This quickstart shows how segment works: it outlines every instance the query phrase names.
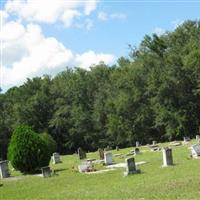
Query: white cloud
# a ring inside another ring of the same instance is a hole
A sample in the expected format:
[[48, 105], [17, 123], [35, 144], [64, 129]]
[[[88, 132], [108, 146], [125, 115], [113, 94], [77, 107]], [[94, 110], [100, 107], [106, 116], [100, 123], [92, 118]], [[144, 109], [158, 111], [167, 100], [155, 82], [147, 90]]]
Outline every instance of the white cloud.
[[86, 30], [90, 30], [93, 26], [93, 21], [90, 19], [86, 19], [85, 24]]
[[113, 55], [109, 54], [102, 54], [104, 53], [97, 54], [93, 51], [89, 51], [82, 54], [78, 55], [76, 55], [75, 63], [76, 61], [77, 65], [83, 68], [89, 69], [89, 67], [98, 63], [102, 61], [105, 61], [103, 62], [107, 64], [111, 64], [113, 63], [115, 58], [114, 57]]
[[90, 0], [86, 1], [80, 0], [73, 0], [75, 1], [69, 0], [17, 0], [9, 0], [6, 4], [5, 8], [8, 13], [16, 14], [20, 18], [30, 22], [49, 23], [54, 23], [59, 21], [63, 23], [68, 27], [72, 24], [73, 19], [77, 17], [83, 16], [87, 16], [91, 14], [91, 12], [95, 10], [97, 6], [98, 0]]
[[105, 12], [102, 11], [98, 13], [98, 16], [97, 16], [100, 21], [106, 21], [111, 19], [112, 20], [125, 20], [127, 17], [127, 15], [123, 13], [116, 13], [108, 14]]
[[60, 42], [56, 38], [52, 37], [45, 37], [43, 34], [40, 26], [35, 24], [31, 23], [25, 26], [19, 22], [15, 21], [10, 21], [3, 24], [3, 28], [1, 33], [0, 38], [3, 42], [3, 66], [1, 70], [2, 82], [3, 87], [9, 87], [22, 84], [28, 77], [41, 76], [44, 74], [49, 74], [53, 75], [60, 71], [64, 70], [66, 66], [72, 67], [75, 66], [84, 68], [89, 70], [89, 66], [93, 64], [97, 64], [101, 61], [103, 61], [107, 64], [113, 64], [114, 60], [114, 55], [101, 53], [99, 54], [92, 51], [84, 52], [80, 54], [73, 53], [72, 50], [68, 49]]
[[108, 16], [107, 13], [101, 11], [101, 12], [98, 13], [98, 19], [102, 21], [107, 21], [108, 20]]
[[166, 31], [162, 28], [157, 27], [157, 28], [154, 29], [153, 33], [155, 33], [159, 36], [163, 35]]
[[184, 22], [184, 20], [180, 20], [178, 19], [176, 20], [175, 20], [171, 22], [175, 29], [179, 26], [183, 24]]
[[88, 0], [84, 1], [85, 3], [85, 13], [86, 15], [90, 15], [90, 13], [96, 9], [98, 1], [96, 0]]
[[81, 13], [76, 10], [68, 10], [64, 12], [62, 18], [61, 19], [64, 24], [66, 27], [70, 27], [71, 26], [74, 19], [75, 18], [82, 16], [81, 15]]

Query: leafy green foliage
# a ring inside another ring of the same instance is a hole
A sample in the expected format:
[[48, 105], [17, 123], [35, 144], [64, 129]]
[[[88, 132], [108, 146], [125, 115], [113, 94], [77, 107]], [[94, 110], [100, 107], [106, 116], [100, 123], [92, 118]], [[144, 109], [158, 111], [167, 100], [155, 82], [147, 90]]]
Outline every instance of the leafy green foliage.
[[24, 173], [32, 173], [36, 171], [38, 169], [43, 166], [47, 166], [49, 164], [50, 156], [49, 149], [45, 141], [40, 138], [38, 134], [34, 132], [31, 128], [27, 126], [21, 125], [16, 128], [13, 133], [12, 136], [9, 146], [8, 153], [8, 157], [11, 162], [12, 166], [16, 169]]
[[52, 155], [56, 150], [57, 146], [56, 142], [55, 141], [52, 137], [52, 136], [46, 133], [42, 133], [41, 135], [40, 133], [40, 138], [45, 142], [47, 147], [48, 147], [48, 154]]
[[88, 70], [78, 68], [72, 69], [67, 69], [53, 78], [46, 76], [39, 78], [28, 79], [22, 86], [12, 88], [4, 94], [0, 94], [0, 143], [2, 147], [2, 155], [5, 155], [5, 151], [13, 129], [17, 125], [22, 124], [26, 124], [32, 127], [36, 132], [48, 132], [57, 143], [57, 151], [61, 153], [74, 152], [79, 147], [90, 150], [94, 150], [99, 147], [114, 146], [126, 147], [135, 144], [135, 140], [141, 143], [148, 143], [154, 140], [159, 141], [179, 139], [186, 135], [191, 137], [199, 133], [200, 121], [200, 27], [200, 21], [187, 21], [172, 32], [167, 32], [160, 36], [154, 34], [151, 36], [145, 36], [138, 48], [130, 46], [130, 58], [121, 57], [116, 65], [109, 67], [102, 62]]

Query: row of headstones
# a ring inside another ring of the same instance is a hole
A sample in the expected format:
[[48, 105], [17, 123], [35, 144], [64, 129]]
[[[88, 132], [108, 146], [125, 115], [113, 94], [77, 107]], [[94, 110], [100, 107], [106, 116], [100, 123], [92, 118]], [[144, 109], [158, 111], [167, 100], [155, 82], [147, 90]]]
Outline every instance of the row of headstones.
[[[167, 167], [173, 165], [173, 162], [172, 149], [167, 147], [165, 148], [163, 148], [163, 167]], [[127, 158], [126, 161], [126, 171], [125, 175], [134, 174], [132, 173], [137, 173], [137, 170], [136, 169], [134, 157], [130, 157], [132, 158]], [[191, 146], [192, 156], [192, 157], [196, 157], [200, 156], [200, 144], [198, 143], [199, 144], [195, 144]]]
[[[163, 166], [166, 166], [173, 165], [172, 153], [172, 149], [168, 148], [163, 148]], [[112, 164], [112, 153], [110, 152], [104, 152], [104, 150], [103, 149], [99, 149], [99, 155], [101, 160], [104, 160], [105, 164], [108, 165]], [[8, 165], [8, 161], [6, 160], [4, 161], [0, 161], [0, 178], [4, 178], [9, 177]], [[192, 151], [192, 155], [193, 157], [197, 157], [200, 156], [200, 144], [194, 144], [196, 145], [192, 145], [191, 149]], [[52, 160], [53, 164], [61, 163], [60, 156], [58, 153], [53, 153]], [[50, 167], [46, 166], [41, 169], [44, 177], [50, 176], [51, 172], [51, 171]], [[84, 159], [86, 158], [86, 154], [80, 147], [78, 150], [79, 157], [80, 159]], [[130, 169], [134, 168], [135, 164], [132, 163], [133, 159], [131, 157], [129, 161], [129, 159], [125, 159], [128, 167], [130, 162]], [[129, 167], [126, 168], [129, 169]], [[132, 171], [134, 170], [129, 170]]]
[[[171, 149], [167, 148], [166, 147], [163, 151], [163, 165], [165, 166], [172, 165], [173, 163], [172, 157], [172, 153]], [[136, 173], [137, 171], [135, 166], [135, 162], [134, 157], [131, 157], [126, 159], [127, 168], [126, 166], [127, 172], [126, 171], [127, 176], [129, 174]], [[1, 178], [5, 178], [9, 176], [8, 167], [8, 162], [7, 160], [5, 161], [1, 161], [0, 164], [0, 176]], [[99, 149], [99, 151], [101, 158], [104, 158], [104, 161], [106, 165], [110, 165], [113, 163], [112, 160], [112, 153], [110, 152], [103, 152], [103, 150]], [[51, 171], [50, 167], [47, 166], [42, 168], [42, 173], [43, 177], [47, 177], [51, 175]], [[59, 163], [61, 162], [60, 157], [58, 153], [54, 153], [52, 157], [53, 162], [54, 164]]]
[[[3, 160], [5, 161], [0, 161], [0, 177], [1, 179], [6, 178], [10, 176], [9, 172], [8, 163], [9, 161], [7, 160]], [[46, 177], [51, 175], [52, 173], [52, 171], [49, 166], [44, 166], [46, 167], [42, 167], [41, 169], [43, 177]], [[52, 163], [54, 164], [61, 163], [62, 161], [61, 162], [59, 153], [53, 153], [52, 158]]]
[[[136, 169], [136, 166], [134, 157], [129, 157], [131, 158], [128, 158], [125, 160], [126, 164], [126, 172], [124, 172], [125, 177], [126, 176], [132, 174], [138, 173], [140, 171]], [[163, 148], [163, 167], [165, 167], [173, 165], [172, 149], [171, 149], [167, 147], [165, 148]]]

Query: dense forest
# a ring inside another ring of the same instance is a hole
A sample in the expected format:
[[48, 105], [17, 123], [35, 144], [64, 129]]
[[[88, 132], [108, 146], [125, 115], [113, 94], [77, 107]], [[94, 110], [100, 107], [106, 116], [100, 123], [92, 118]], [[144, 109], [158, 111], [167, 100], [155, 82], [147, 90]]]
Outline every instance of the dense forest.
[[159, 36], [155, 34], [150, 36], [146, 35], [141, 43], [138, 47], [130, 46], [130, 54], [128, 58], [121, 57], [114, 66], [107, 66], [103, 63], [93, 66], [88, 70], [77, 68], [72, 69], [68, 68], [54, 77], [46, 76], [29, 79], [21, 86], [11, 88], [5, 93], [0, 93], [0, 157], [6, 159], [6, 153], [10, 138], [15, 127], [20, 124], [30, 125], [35, 132], [42, 133], [47, 132], [56, 140], [58, 148], [57, 151], [64, 154], [74, 152], [79, 146], [86, 150], [92, 150], [109, 145], [113, 147], [117, 145], [123, 147], [134, 145], [136, 140], [143, 144], [149, 143], [153, 140], [160, 141], [165, 141], [177, 139], [182, 139], [183, 136], [193, 136], [200, 133], [200, 21], [187, 21], [172, 31]]

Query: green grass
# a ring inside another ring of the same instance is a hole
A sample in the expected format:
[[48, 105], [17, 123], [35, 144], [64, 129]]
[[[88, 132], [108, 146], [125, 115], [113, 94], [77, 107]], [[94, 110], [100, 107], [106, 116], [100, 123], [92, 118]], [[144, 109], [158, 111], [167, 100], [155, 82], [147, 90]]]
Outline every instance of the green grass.
[[[190, 159], [189, 156], [190, 151], [187, 146], [181, 146], [177, 147], [173, 147], [173, 152], [174, 166], [165, 168], [162, 168], [162, 152], [150, 152], [147, 147], [142, 147], [142, 150], [148, 150], [135, 157], [136, 161], [147, 161], [148, 163], [138, 166], [142, 173], [123, 177], [123, 169], [119, 169], [102, 174], [89, 175], [87, 174], [82, 174], [72, 169], [73, 166], [77, 166], [79, 162], [77, 155], [68, 155], [60, 157], [64, 163], [50, 166], [57, 171], [57, 175], [50, 178], [45, 178], [27, 175], [18, 180], [2, 180], [3, 186], [0, 187], [0, 199], [4, 200], [9, 199], [23, 200], [36, 199], [40, 200], [44, 199], [63, 200], [61, 199], [72, 200], [83, 200], [118, 199], [122, 200], [126, 199], [155, 200], [172, 200], [176, 199], [185, 200], [200, 200], [200, 159]], [[127, 148], [117, 152], [113, 150], [113, 154], [118, 153], [128, 153], [131, 148]], [[98, 158], [98, 153], [94, 152], [87, 155], [90, 158]], [[16, 176], [22, 176], [19, 172], [11, 171], [11, 175]], [[124, 158], [122, 159], [114, 157], [115, 162], [123, 162]], [[161, 144], [161, 146], [167, 146], [166, 142], [165, 144]], [[104, 166], [97, 166], [97, 168], [102, 167]]]

